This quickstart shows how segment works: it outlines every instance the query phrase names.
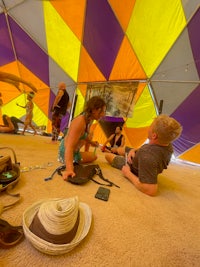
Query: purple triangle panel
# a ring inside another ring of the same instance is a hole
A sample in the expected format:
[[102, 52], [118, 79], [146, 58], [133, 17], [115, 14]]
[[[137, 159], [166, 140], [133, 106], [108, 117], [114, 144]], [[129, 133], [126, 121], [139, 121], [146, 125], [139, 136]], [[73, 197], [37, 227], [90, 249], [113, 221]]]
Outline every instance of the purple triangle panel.
[[178, 155], [182, 154], [184, 152], [192, 147], [196, 144], [200, 142], [200, 108], [199, 104], [200, 94], [200, 84], [190, 95], [175, 111], [171, 116], [180, 122], [183, 128], [183, 131], [181, 137], [174, 142], [175, 154]]
[[111, 8], [106, 0], [88, 0], [87, 5], [85, 19], [85, 24], [84, 33], [83, 44], [86, 49], [97, 66], [104, 75], [107, 80], [108, 80], [114, 63], [124, 36], [123, 31], [114, 14]]
[[48, 55], [34, 42], [26, 32], [24, 32], [22, 28], [18, 25], [16, 23], [10, 16], [9, 19], [12, 34], [17, 56], [19, 61], [23, 64], [36, 76], [41, 80], [48, 85], [49, 85], [49, 64]]
[[188, 32], [189, 36], [194, 59], [198, 73], [198, 74], [200, 78], [200, 29], [199, 31], [200, 23], [200, 6], [190, 22], [188, 26]]
[[67, 111], [66, 115], [62, 118], [61, 125], [60, 129], [61, 129], [62, 132], [64, 132], [64, 131], [68, 126], [70, 115], [68, 111]]
[[51, 91], [53, 90], [50, 90], [49, 105], [49, 112], [48, 116], [51, 120], [52, 119], [52, 115], [51, 108], [53, 105], [53, 103], [55, 99], [55, 94]]
[[101, 119], [101, 120], [109, 122], [124, 122], [124, 119], [121, 117], [116, 117], [106, 116], [102, 118]]
[[15, 61], [15, 58], [14, 53], [12, 47], [11, 40], [9, 34], [8, 27], [6, 21], [6, 19], [4, 13], [3, 13], [1, 14], [0, 15], [0, 66], [2, 66], [14, 61]]

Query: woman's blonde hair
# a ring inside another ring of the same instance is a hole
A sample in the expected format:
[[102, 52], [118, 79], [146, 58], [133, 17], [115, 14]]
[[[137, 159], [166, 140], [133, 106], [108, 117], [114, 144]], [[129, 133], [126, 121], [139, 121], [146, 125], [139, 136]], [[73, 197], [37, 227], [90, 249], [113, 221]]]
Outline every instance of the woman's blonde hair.
[[173, 141], [179, 137], [182, 131], [182, 127], [180, 123], [176, 120], [173, 118], [168, 116], [168, 115], [163, 114], [154, 119], [152, 126], [152, 131], [156, 133], [158, 137], [159, 142], [164, 144], [169, 143]]

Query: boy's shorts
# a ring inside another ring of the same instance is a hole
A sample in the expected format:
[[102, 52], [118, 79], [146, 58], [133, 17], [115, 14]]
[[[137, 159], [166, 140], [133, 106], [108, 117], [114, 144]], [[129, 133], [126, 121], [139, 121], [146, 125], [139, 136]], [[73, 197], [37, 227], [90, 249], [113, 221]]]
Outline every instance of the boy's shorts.
[[[112, 162], [111, 165], [113, 167], [121, 170], [124, 165], [126, 164], [126, 160], [124, 156], [119, 156], [119, 155], [115, 157]], [[125, 153], [127, 153], [127, 155], [132, 148], [128, 147], [125, 147]]]
[[125, 164], [125, 157], [123, 156], [116, 156], [113, 160], [111, 164], [112, 167], [116, 168], [121, 170], [122, 168]]

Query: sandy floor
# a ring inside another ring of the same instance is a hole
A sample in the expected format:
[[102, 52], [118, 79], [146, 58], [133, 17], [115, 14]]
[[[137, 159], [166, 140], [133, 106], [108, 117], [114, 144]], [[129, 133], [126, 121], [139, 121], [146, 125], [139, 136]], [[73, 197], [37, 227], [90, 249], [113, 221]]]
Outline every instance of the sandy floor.
[[[60, 197], [65, 198], [77, 195], [81, 202], [85, 202], [91, 207], [93, 216], [91, 229], [87, 237], [71, 252], [61, 256], [51, 256], [41, 253], [34, 248], [26, 238], [16, 246], [7, 250], [0, 249], [0, 267], [47, 266], [100, 267], [104, 266], [109, 267], [123, 266], [138, 267], [174, 267], [199, 267], [200, 257], [200, 167], [184, 164], [179, 164], [173, 161], [168, 168], [159, 177], [159, 191], [158, 196], [152, 198], [143, 194], [135, 189], [133, 185], [123, 177], [120, 171], [112, 168], [107, 164], [101, 151], [97, 151], [98, 155], [97, 163], [101, 166], [104, 176], [119, 185], [121, 188], [111, 187], [109, 202], [98, 200], [94, 196], [99, 186], [92, 182], [82, 186], [77, 186], [63, 181], [59, 175], [55, 175], [53, 180], [45, 182], [44, 178], [49, 176], [60, 164], [57, 160], [58, 144], [52, 144], [49, 137], [26, 135], [8, 135], [0, 134], [1, 147], [6, 146], [12, 147], [15, 151], [22, 170], [20, 181], [13, 192], [19, 192], [22, 198], [21, 202], [12, 208], [2, 213], [1, 217], [14, 225], [21, 225], [24, 210], [35, 202], [42, 199]], [[12, 198], [1, 192], [0, 202], [4, 204], [12, 202]]]

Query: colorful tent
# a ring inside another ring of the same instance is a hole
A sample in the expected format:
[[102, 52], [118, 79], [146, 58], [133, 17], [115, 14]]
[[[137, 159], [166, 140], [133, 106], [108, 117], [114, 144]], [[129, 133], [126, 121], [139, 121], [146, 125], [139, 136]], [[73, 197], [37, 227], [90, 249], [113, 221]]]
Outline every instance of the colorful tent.
[[[34, 123], [39, 126], [44, 124], [47, 128], [47, 132], [51, 132], [51, 114], [50, 109], [57, 90], [57, 86], [60, 81], [66, 82], [68, 91], [72, 102], [78, 96], [76, 104], [75, 115], [82, 110], [87, 89], [87, 85], [105, 82], [109, 84], [123, 81], [138, 82], [138, 88], [135, 98], [133, 114], [131, 118], [119, 118], [124, 120], [124, 131], [127, 145], [138, 147], [146, 140], [148, 128], [155, 116], [160, 112], [173, 116], [183, 124], [183, 134], [174, 144], [175, 156], [185, 160], [200, 163], [200, 120], [198, 104], [200, 97], [200, 85], [199, 81], [200, 69], [200, 37], [198, 29], [200, 25], [200, 0], [171, 0], [167, 1], [163, 0], [54, 0], [0, 0], [0, 71], [12, 73], [33, 83], [38, 89], [35, 99]], [[1, 112], [10, 115], [14, 115], [20, 118], [24, 117], [24, 111], [15, 106], [16, 102], [24, 103], [28, 89], [25, 85], [21, 85], [21, 92], [11, 85], [0, 82], [0, 91], [3, 96], [4, 103]], [[94, 124], [94, 135], [101, 143], [107, 137], [100, 124]], [[63, 128], [69, 122], [69, 113], [64, 120]], [[115, 122], [116, 118], [108, 118]]]

